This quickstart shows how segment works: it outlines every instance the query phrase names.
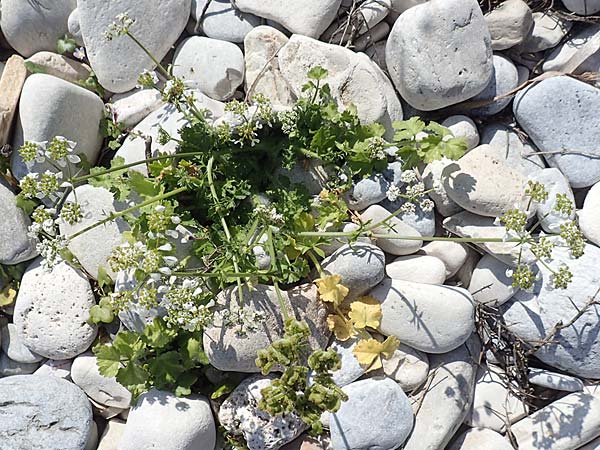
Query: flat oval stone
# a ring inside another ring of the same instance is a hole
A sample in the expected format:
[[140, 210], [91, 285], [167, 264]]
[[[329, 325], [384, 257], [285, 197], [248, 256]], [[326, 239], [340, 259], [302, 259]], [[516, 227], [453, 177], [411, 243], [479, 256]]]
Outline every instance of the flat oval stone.
[[2, 436], [2, 446], [8, 449], [80, 450], [84, 450], [92, 429], [92, 408], [84, 393], [74, 384], [56, 377], [29, 375], [21, 375], [0, 379], [0, 414], [3, 418], [0, 422], [0, 436]]
[[[474, 309], [472, 297], [465, 289], [453, 287], [430, 285], [397, 280], [385, 280], [368, 293], [381, 303], [383, 317], [378, 330], [386, 336], [394, 335], [404, 344], [427, 353], [445, 353], [457, 348], [466, 341], [473, 331], [474, 327]], [[452, 323], [452, 327], [448, 327], [448, 323]]]
[[59, 264], [49, 273], [41, 265], [41, 259], [37, 259], [26, 269], [15, 303], [14, 322], [16, 329], [26, 346], [31, 350], [47, 358], [62, 360], [71, 358], [85, 351], [93, 342], [97, 334], [97, 327], [88, 324], [89, 312], [95, 301], [92, 289], [88, 280], [80, 271], [63, 262]]
[[43, 360], [43, 357], [33, 352], [23, 344], [22, 338], [18, 335], [17, 330], [14, 324], [10, 323], [2, 328], [1, 333], [1, 341], [2, 349], [10, 359], [17, 362], [30, 364], [39, 362]]
[[393, 279], [409, 281], [427, 284], [443, 284], [446, 278], [446, 266], [440, 259], [433, 256], [423, 255], [410, 255], [398, 257], [391, 263], [386, 265], [386, 272], [387, 276]]
[[429, 371], [429, 360], [427, 354], [421, 352], [401, 343], [398, 349], [395, 350], [391, 358], [384, 358], [382, 362], [384, 373], [389, 377], [396, 381], [404, 391], [408, 392], [417, 388], [423, 384], [427, 378]]
[[451, 443], [447, 450], [512, 450], [513, 448], [509, 441], [502, 435], [490, 429], [482, 428], [472, 428], [467, 430]]
[[476, 302], [496, 306], [502, 305], [512, 297], [517, 290], [512, 285], [513, 281], [508, 272], [510, 267], [504, 263], [490, 255], [484, 255], [479, 261], [474, 269], [468, 288]]
[[574, 377], [537, 368], [530, 368], [528, 378], [530, 383], [540, 386], [559, 391], [572, 392], [584, 391], [584, 383], [579, 379]]
[[0, 221], [0, 264], [4, 264], [11, 265], [26, 261], [36, 256], [37, 254], [35, 241], [27, 236], [28, 227], [31, 225], [30, 219], [24, 211], [17, 206], [17, 202], [16, 195], [0, 180], [0, 211], [2, 211], [2, 221]]
[[379, 205], [372, 205], [361, 214], [361, 220], [371, 226], [378, 224], [389, 218], [385, 223], [372, 229], [374, 234], [396, 235], [399, 237], [406, 237], [413, 238], [408, 240], [396, 238], [380, 238], [374, 239], [374, 243], [384, 251], [397, 256], [413, 254], [421, 248], [423, 241], [419, 239], [422, 235], [412, 227], [396, 217], [390, 217], [393, 213]]
[[[229, 0], [211, 0], [207, 7], [207, 0], [192, 0], [192, 18], [198, 22], [195, 31], [201, 31], [210, 38], [222, 40], [237, 43], [242, 43], [247, 34], [262, 23], [262, 19], [252, 14], [244, 13], [233, 7]], [[199, 17], [204, 10], [204, 16]]]
[[586, 238], [595, 244], [600, 246], [600, 183], [597, 183], [589, 190], [585, 198], [583, 208], [578, 213], [579, 222], [580, 228]]

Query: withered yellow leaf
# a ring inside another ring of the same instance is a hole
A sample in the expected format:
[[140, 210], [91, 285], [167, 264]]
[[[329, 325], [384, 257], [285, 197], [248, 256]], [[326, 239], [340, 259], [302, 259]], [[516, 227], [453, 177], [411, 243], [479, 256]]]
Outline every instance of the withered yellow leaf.
[[334, 332], [336, 338], [340, 341], [346, 341], [352, 336], [356, 333], [354, 329], [351, 324], [340, 316], [331, 314], [327, 318], [327, 323], [330, 331]]
[[340, 305], [349, 292], [348, 288], [341, 284], [341, 275], [331, 275], [325, 277], [316, 279], [315, 283], [317, 286], [321, 301], [333, 303], [336, 307]]
[[363, 296], [350, 304], [351, 310], [348, 314], [355, 328], [362, 329], [367, 327], [376, 328], [379, 326], [382, 315], [382, 311], [380, 303], [374, 298], [370, 296]]
[[0, 306], [7, 306], [13, 303], [16, 297], [17, 291], [11, 287], [7, 287], [2, 291], [0, 291]]
[[399, 340], [392, 336], [386, 339], [383, 343], [373, 339], [367, 339], [359, 341], [355, 347], [353, 353], [361, 365], [367, 367], [366, 371], [368, 372], [382, 368], [382, 363], [381, 356], [383, 355], [386, 359], [391, 357], [393, 353], [397, 348], [399, 344]]

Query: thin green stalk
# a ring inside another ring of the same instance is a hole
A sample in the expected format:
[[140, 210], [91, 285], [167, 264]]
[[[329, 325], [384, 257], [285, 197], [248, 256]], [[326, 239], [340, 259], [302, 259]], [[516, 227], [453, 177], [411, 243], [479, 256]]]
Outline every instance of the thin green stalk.
[[210, 278], [245, 278], [259, 276], [268, 276], [272, 274], [270, 272], [266, 272], [260, 271], [248, 273], [228, 272], [210, 272], [192, 271], [188, 272], [182, 271], [184, 272], [173, 272], [173, 276], [187, 277]]
[[390, 239], [420, 241], [428, 241], [426, 242], [437, 241], [463, 242], [472, 243], [499, 243], [503, 242], [512, 243], [518, 243], [522, 240], [514, 238], [513, 239], [493, 238], [473, 238], [425, 236], [403, 236], [395, 234], [377, 234], [369, 233], [368, 228], [358, 233], [354, 231], [350, 232], [301, 232], [297, 234], [297, 236], [308, 237], [327, 237], [331, 238], [342, 237], [353, 237], [364, 236], [376, 239]]
[[289, 313], [282, 294], [277, 281], [273, 279], [273, 284], [279, 301], [281, 310], [283, 315], [284, 323], [285, 321], [286, 323], [289, 318]]
[[127, 35], [133, 40], [135, 44], [139, 46], [153, 62], [162, 73], [167, 79], [172, 79], [171, 75], [153, 55], [147, 49], [131, 32], [127, 31]]
[[177, 195], [188, 190], [188, 187], [182, 187], [161, 195], [150, 198], [138, 204], [119, 212], [113, 213], [109, 216], [69, 236], [68, 239], [71, 240], [97, 227], [126, 215], [139, 209], [149, 205]]

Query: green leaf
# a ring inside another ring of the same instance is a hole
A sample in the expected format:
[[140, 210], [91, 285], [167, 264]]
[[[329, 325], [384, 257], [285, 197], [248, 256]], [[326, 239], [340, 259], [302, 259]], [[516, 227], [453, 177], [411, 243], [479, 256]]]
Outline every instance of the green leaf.
[[213, 391], [210, 397], [212, 400], [217, 399], [233, 391], [234, 388], [236, 387], [237, 383], [229, 382], [229, 381], [222, 384]]
[[101, 374], [106, 377], [115, 377], [120, 369], [121, 354], [114, 346], [101, 344], [98, 346], [94, 347], [93, 351], [97, 358], [97, 365]]
[[128, 173], [129, 181], [129, 185], [134, 191], [143, 196], [152, 197], [158, 195], [159, 191], [152, 182], [138, 171], [130, 170]]
[[194, 337], [192, 336], [186, 340], [183, 353], [185, 358], [193, 362], [205, 365], [209, 364], [208, 358], [203, 350], [202, 342], [201, 337]]
[[148, 363], [148, 368], [153, 375], [156, 383], [164, 386], [170, 384], [175, 383], [177, 379], [185, 370], [181, 362], [181, 359], [179, 355], [176, 351], [169, 351], [158, 356]]
[[106, 323], [110, 323], [114, 320], [114, 316], [112, 308], [108, 306], [98, 304], [93, 306], [90, 310], [90, 322], [94, 324]]
[[107, 271], [104, 266], [100, 265], [98, 269], [98, 276], [97, 278], [98, 286], [102, 289], [110, 287], [113, 283], [113, 281], [109, 275], [108, 275]]
[[157, 318], [150, 324], [145, 327], [143, 334], [145, 342], [150, 346], [154, 348], [163, 348], [173, 341], [177, 336], [177, 331], [172, 328], [168, 328], [164, 321], [158, 318]]
[[118, 371], [117, 380], [125, 386], [135, 386], [144, 385], [149, 378], [149, 373], [142, 367], [134, 361], [130, 361], [126, 366]]
[[71, 55], [77, 48], [77, 44], [75, 40], [67, 35], [64, 36], [57, 41], [57, 53], [62, 54], [66, 53]]
[[21, 208], [27, 215], [31, 215], [31, 214], [38, 204], [36, 201], [29, 199], [25, 198], [22, 194], [18, 194], [16, 197], [16, 203], [17, 207]]
[[191, 372], [186, 372], [178, 377], [176, 382], [177, 386], [175, 390], [175, 396], [186, 396], [192, 393], [191, 387], [195, 384], [198, 379], [198, 377], [195, 373]]
[[134, 359], [140, 356], [145, 349], [145, 345], [140, 338], [140, 334], [129, 331], [123, 331], [118, 333], [113, 342], [113, 346], [120, 354], [128, 359]]
[[328, 71], [322, 67], [321, 66], [317, 66], [313, 68], [307, 74], [308, 78], [313, 80], [318, 81], [322, 80], [327, 77], [328, 73]]

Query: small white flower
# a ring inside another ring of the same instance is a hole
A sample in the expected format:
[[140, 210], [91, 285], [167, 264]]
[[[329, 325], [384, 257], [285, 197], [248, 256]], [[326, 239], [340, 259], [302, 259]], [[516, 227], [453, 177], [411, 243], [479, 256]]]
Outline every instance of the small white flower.
[[73, 57], [79, 60], [84, 60], [86, 57], [85, 49], [82, 47], [78, 47], [73, 53]]
[[167, 266], [171, 267], [175, 266], [178, 262], [178, 261], [177, 257], [173, 256], [166, 256], [162, 258]]
[[386, 194], [387, 199], [391, 202], [395, 202], [400, 196], [401, 192], [397, 185], [392, 184], [387, 191]]
[[166, 209], [166, 207], [162, 205], [157, 205], [154, 209], [156, 210], [154, 211], [161, 213], [165, 211]]
[[157, 270], [162, 274], [168, 276], [170, 276], [172, 273], [171, 269], [167, 267], [162, 267]]
[[159, 251], [169, 252], [172, 251], [173, 248], [171, 244], [169, 243], [167, 243], [159, 247], [158, 248]]
[[171, 222], [175, 225], [179, 225], [181, 222], [181, 218], [177, 216], [172, 216], [171, 218]]

